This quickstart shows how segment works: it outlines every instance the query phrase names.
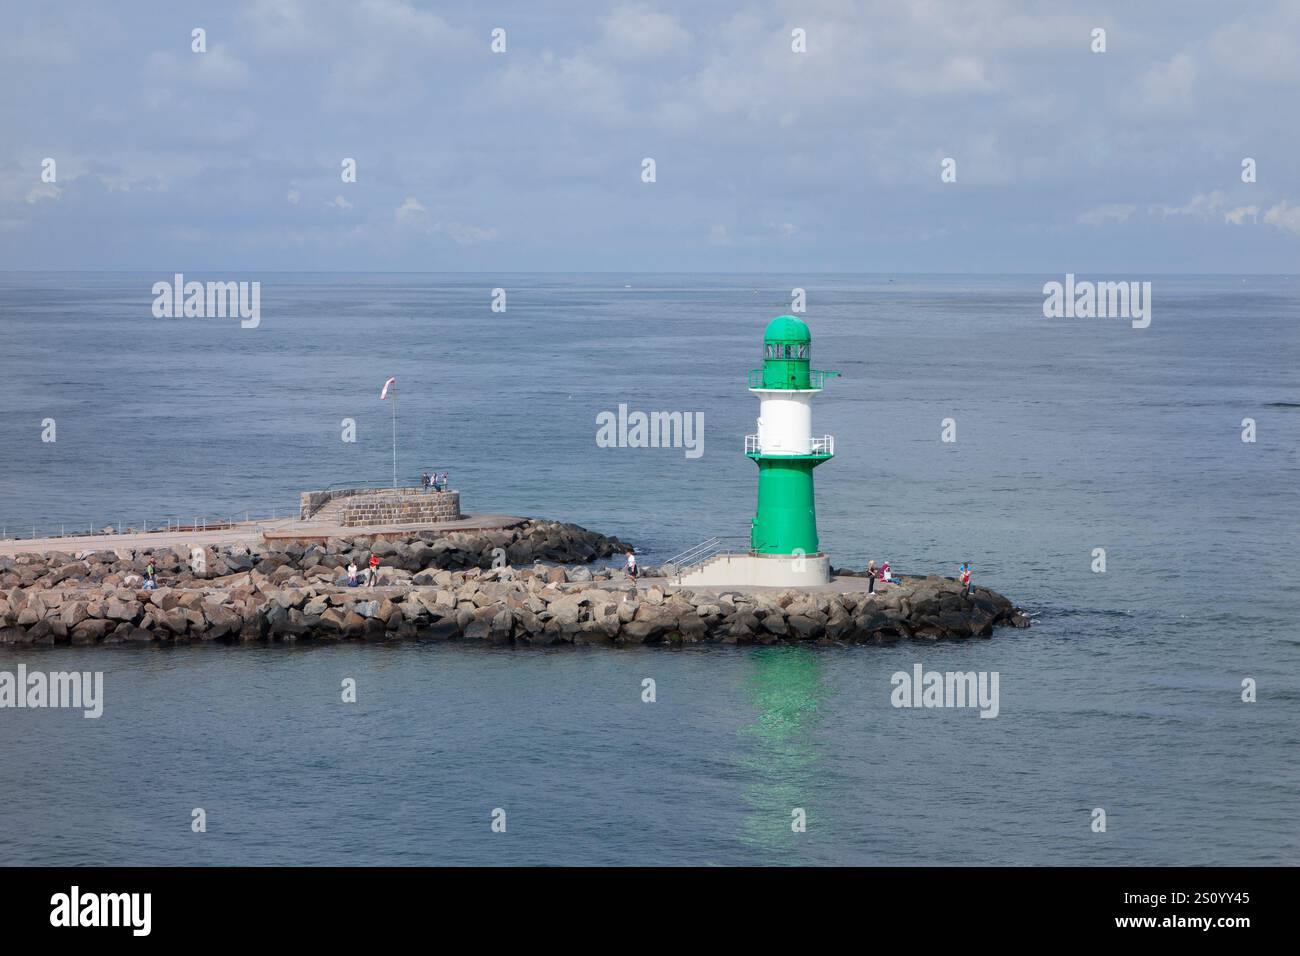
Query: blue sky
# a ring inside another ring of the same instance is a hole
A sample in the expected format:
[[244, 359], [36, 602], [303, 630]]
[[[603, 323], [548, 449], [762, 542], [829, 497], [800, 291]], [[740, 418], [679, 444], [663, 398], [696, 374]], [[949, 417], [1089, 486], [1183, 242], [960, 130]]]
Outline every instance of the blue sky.
[[[1300, 3], [1247, 3], [858, 2], [432, 3], [413, 0], [253, 0], [236, 3], [6, 3], [0, 18], [0, 269], [527, 271], [1294, 272], [1300, 249], [1300, 161], [1296, 117], [1300, 75]], [[957, 182], [939, 181], [943, 158], [956, 159]], [[357, 182], [341, 182], [341, 161], [357, 160]], [[206, 30], [207, 53], [191, 52], [193, 28]], [[1257, 161], [1257, 182], [1241, 182], [1243, 158]], [[493, 28], [506, 30], [506, 53], [491, 52]], [[1093, 29], [1106, 29], [1106, 53], [1091, 52]], [[642, 183], [643, 158], [656, 160], [656, 182]], [[56, 160], [56, 182], [42, 182], [42, 160]], [[805, 30], [807, 53], [792, 51], [792, 30]]]

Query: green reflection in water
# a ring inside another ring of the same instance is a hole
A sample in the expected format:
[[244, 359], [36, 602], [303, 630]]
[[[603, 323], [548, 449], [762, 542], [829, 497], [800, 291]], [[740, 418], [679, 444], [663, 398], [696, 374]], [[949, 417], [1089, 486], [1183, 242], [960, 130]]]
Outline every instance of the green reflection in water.
[[787, 851], [809, 835], [792, 832], [792, 809], [802, 806], [808, 814], [810, 834], [816, 815], [824, 825], [827, 808], [814, 806], [817, 791], [815, 773], [820, 754], [813, 734], [820, 724], [822, 705], [830, 690], [825, 683], [821, 655], [805, 647], [770, 647], [753, 650], [750, 660], [753, 667], [744, 684], [746, 696], [758, 711], [756, 720], [739, 731], [752, 744], [749, 754], [738, 762], [754, 780], [742, 793], [750, 812], [745, 815], [740, 840], [763, 850]]

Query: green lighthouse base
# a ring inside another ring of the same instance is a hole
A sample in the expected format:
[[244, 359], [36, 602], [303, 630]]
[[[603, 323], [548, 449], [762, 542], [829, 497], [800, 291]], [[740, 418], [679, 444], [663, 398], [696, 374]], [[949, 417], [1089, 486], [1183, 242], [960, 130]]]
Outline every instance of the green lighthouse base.
[[827, 454], [789, 455], [773, 455], [751, 454], [759, 469], [757, 508], [751, 527], [751, 549], [754, 553], [768, 555], [811, 555], [819, 552], [814, 499], [813, 469], [831, 456]]

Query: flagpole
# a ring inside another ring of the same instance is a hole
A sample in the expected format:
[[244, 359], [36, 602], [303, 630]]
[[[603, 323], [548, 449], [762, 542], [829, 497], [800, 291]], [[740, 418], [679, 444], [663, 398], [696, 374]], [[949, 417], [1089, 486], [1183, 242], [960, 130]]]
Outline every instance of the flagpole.
[[393, 475], [393, 487], [397, 489], [397, 466], [396, 443], [396, 399], [395, 384], [394, 382], [392, 398], [392, 443], [393, 465], [392, 473]]

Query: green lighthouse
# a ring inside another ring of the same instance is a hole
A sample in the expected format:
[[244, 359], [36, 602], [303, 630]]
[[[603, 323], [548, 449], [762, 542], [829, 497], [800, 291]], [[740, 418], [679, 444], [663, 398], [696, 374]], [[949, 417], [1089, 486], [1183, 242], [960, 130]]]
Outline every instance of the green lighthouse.
[[677, 569], [676, 582], [688, 586], [729, 587], [733, 586], [806, 587], [825, 585], [831, 581], [830, 556], [820, 550], [816, 521], [813, 468], [834, 456], [833, 436], [812, 436], [812, 399], [837, 372], [811, 369], [811, 337], [807, 324], [787, 314], [770, 321], [763, 336], [763, 367], [749, 372], [748, 387], [761, 401], [756, 433], [745, 437], [745, 453], [759, 468], [757, 507], [750, 529], [750, 549], [745, 552], [723, 551], [718, 538], [712, 538], [666, 562]]
[[812, 557], [820, 554], [815, 511], [813, 469], [834, 455], [833, 436], [812, 436], [811, 398], [821, 391], [827, 378], [838, 376], [838, 372], [810, 369], [811, 337], [807, 324], [789, 314], [770, 321], [764, 333], [762, 368], [749, 372], [749, 389], [761, 399], [757, 434], [746, 436], [745, 454], [759, 465], [757, 510], [751, 526], [751, 554], [768, 556]]

